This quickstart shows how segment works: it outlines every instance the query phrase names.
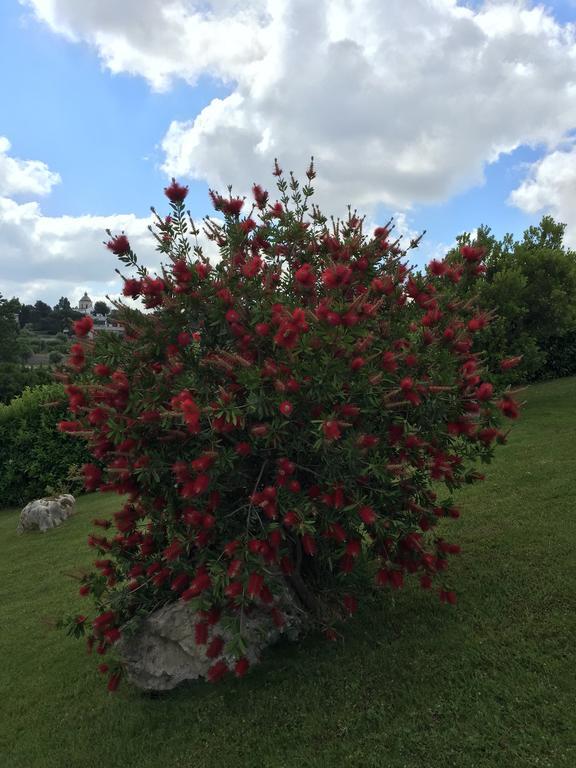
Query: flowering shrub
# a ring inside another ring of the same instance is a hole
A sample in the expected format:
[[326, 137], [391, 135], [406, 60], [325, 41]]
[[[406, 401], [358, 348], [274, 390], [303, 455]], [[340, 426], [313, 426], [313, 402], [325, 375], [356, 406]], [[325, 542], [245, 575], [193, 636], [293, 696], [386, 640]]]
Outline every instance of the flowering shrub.
[[[356, 213], [331, 224], [311, 202], [314, 167], [310, 165], [304, 187], [275, 164], [279, 201], [255, 184], [252, 201], [209, 192], [224, 221], [205, 219], [205, 233], [219, 248], [221, 260], [211, 264], [195, 240], [199, 232], [185, 211], [186, 188], [174, 182], [165, 191], [172, 212], [164, 219], [157, 214], [153, 231], [167, 263], [155, 277], [138, 264], [126, 235], [112, 236], [107, 245], [133, 273], [124, 278], [124, 296], [141, 300], [147, 312], [119, 305], [125, 336], [91, 338], [88, 320], [76, 322], [67, 386], [72, 416], [60, 429], [85, 438], [95, 461], [83, 467], [87, 489], [119, 492], [126, 501], [112, 519], [97, 519], [88, 543], [98, 552], [94, 571], [82, 579], [81, 594], [94, 596], [98, 613], [92, 622], [77, 616], [70, 629], [104, 654], [145, 615], [170, 601], [189, 601], [204, 620], [195, 631], [198, 645], [206, 644], [214, 663], [208, 678], [217, 680], [230, 670], [221, 656], [236, 656], [235, 674], [243, 675], [249, 666], [243, 655], [242, 617], [255, 606], [270, 611], [278, 626], [284, 621], [276, 601], [280, 583], [287, 585], [311, 618], [331, 636], [334, 624], [356, 611], [358, 600], [375, 590], [400, 589], [408, 575], [415, 575], [424, 589], [437, 588], [440, 600], [454, 604], [457, 596], [446, 575], [449, 557], [460, 550], [435, 532], [439, 520], [460, 515], [449, 492], [482, 478], [475, 461], [491, 461], [495, 443], [504, 442], [500, 416], [516, 419], [519, 407], [510, 393], [499, 394], [483, 378], [481, 350], [475, 349], [475, 335], [491, 318], [454, 294], [458, 282], [472, 283], [482, 272], [482, 249], [464, 245], [458, 262], [433, 261], [423, 275], [411, 271], [388, 223], [367, 236]], [[216, 628], [223, 609], [237, 619], [235, 640], [224, 648]], [[114, 690], [121, 674], [117, 665], [102, 665]], [[449, 493], [437, 496], [442, 483]]]

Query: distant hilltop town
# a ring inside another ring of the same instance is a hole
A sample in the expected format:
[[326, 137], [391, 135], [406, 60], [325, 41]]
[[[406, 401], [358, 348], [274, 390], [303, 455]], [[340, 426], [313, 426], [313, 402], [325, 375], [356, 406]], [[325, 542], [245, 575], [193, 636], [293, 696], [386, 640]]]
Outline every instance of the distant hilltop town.
[[91, 298], [85, 292], [79, 301], [78, 306], [73, 308], [76, 311], [92, 318], [94, 322], [94, 331], [105, 330], [119, 333], [123, 333], [123, 328], [113, 319], [107, 314], [101, 314], [95, 311], [95, 306]]

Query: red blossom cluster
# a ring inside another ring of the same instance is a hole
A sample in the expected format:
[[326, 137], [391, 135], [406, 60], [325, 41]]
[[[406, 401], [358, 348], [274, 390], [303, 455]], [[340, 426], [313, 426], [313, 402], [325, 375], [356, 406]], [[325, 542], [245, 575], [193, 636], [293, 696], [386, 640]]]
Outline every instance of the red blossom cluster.
[[[210, 192], [215, 209], [225, 214], [224, 224], [207, 218], [205, 234], [221, 248], [222, 259], [212, 266], [186, 239], [193, 227], [183, 211], [187, 189], [174, 181], [165, 191], [173, 211], [158, 222], [159, 249], [170, 259], [156, 278], [143, 271], [124, 280], [124, 296], [142, 300], [147, 311], [125, 310], [123, 339], [88, 338], [89, 323], [81, 319], [74, 327], [80, 341], [72, 346], [67, 387], [73, 421], [62, 422], [61, 430], [86, 438], [95, 460], [83, 468], [87, 490], [114, 491], [128, 498], [111, 520], [97, 518], [89, 544], [99, 552], [94, 572], [83, 580], [80, 593], [97, 595], [100, 608], [87, 639], [102, 654], [113, 646], [126, 622], [172, 600], [190, 601], [198, 612], [194, 638], [213, 662], [207, 677], [215, 682], [231, 671], [242, 677], [249, 667], [242, 649], [242, 617], [253, 610], [268, 612], [276, 627], [285, 624], [279, 598], [286, 587], [330, 637], [334, 615], [351, 616], [370, 589], [400, 589], [409, 575], [415, 575], [424, 590], [437, 585], [439, 599], [452, 605], [457, 596], [446, 575], [449, 558], [460, 550], [437, 533], [439, 520], [459, 517], [451, 491], [483, 478], [473, 467], [477, 459], [491, 460], [495, 444], [506, 442], [500, 419], [518, 417], [518, 405], [511, 392], [498, 392], [483, 367], [476, 334], [491, 321], [458, 291], [471, 289], [483, 272], [481, 248], [462, 246], [459, 259], [432, 261], [424, 275], [410, 269], [389, 225], [365, 236], [358, 216], [329, 226], [317, 209], [305, 220], [311, 187], [295, 188], [291, 205], [289, 186], [275, 165], [281, 202], [270, 204], [268, 191], [254, 184], [252, 212], [240, 221], [245, 200]], [[217, 626], [223, 611], [237, 619], [238, 643], [224, 644]], [[124, 234], [106, 244], [121, 256], [132, 251]], [[109, 688], [117, 687], [120, 671], [109, 668]], [[500, 364], [504, 371], [520, 362], [511, 357]]]

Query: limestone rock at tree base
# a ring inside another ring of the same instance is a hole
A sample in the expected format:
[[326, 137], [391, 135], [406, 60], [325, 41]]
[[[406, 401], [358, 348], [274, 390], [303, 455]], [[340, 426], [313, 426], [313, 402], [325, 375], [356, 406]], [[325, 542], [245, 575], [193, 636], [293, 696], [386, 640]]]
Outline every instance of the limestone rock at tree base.
[[73, 496], [69, 494], [62, 494], [56, 497], [50, 497], [38, 499], [30, 502], [23, 509], [20, 515], [20, 520], [17, 529], [17, 533], [23, 533], [29, 531], [39, 530], [43, 532], [58, 526], [66, 519], [74, 513], [75, 509], [75, 500]]
[[[170, 690], [185, 681], [207, 678], [208, 669], [216, 662], [223, 659], [234, 673], [235, 657], [226, 656], [226, 644], [223, 654], [217, 658], [207, 658], [206, 651], [212, 639], [219, 636], [227, 643], [234, 635], [227, 627], [227, 621], [233, 617], [224, 611], [220, 620], [216, 625], [209, 627], [207, 643], [199, 646], [195, 640], [195, 625], [201, 621], [196, 611], [189, 603], [177, 601], [159, 609], [144, 620], [137, 632], [130, 636], [123, 633], [115, 648], [123, 664], [128, 681], [143, 690], [152, 691]], [[282, 628], [276, 628], [268, 606], [255, 606], [243, 622], [243, 637], [246, 644], [245, 656], [252, 666], [258, 662], [262, 651], [283, 636], [293, 640], [299, 636], [304, 628], [306, 615], [296, 604], [288, 590], [284, 589], [277, 606], [286, 620]]]

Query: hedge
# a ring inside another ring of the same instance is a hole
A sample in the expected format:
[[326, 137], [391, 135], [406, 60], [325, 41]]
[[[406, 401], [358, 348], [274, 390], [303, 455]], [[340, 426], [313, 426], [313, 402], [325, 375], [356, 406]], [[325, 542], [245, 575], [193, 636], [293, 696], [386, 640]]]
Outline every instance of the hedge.
[[31, 500], [55, 491], [76, 490], [75, 481], [70, 479], [71, 470], [83, 464], [89, 457], [82, 443], [58, 431], [57, 424], [66, 416], [67, 404], [63, 386], [55, 383], [26, 389], [8, 405], [0, 405], [0, 508], [25, 504]]

